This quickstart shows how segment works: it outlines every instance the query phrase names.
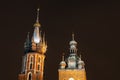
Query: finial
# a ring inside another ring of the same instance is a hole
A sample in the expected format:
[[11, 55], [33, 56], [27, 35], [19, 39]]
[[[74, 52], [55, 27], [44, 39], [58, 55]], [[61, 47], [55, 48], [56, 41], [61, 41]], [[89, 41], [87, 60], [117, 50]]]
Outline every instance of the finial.
[[29, 38], [30, 31], [29, 33], [28, 31], [27, 38]]
[[80, 53], [80, 61], [82, 57]]
[[43, 34], [43, 44], [45, 44], [45, 31]]
[[35, 22], [34, 27], [40, 27], [41, 26], [39, 22], [39, 13], [40, 9], [38, 7], [37, 11], [37, 15], [36, 24]]
[[29, 36], [30, 32], [28, 32], [27, 35], [27, 40], [29, 43]]
[[74, 33], [72, 33], [72, 40], [74, 40]]
[[39, 22], [39, 11], [40, 9], [38, 7], [37, 12], [37, 18], [36, 22]]
[[62, 61], [64, 61], [64, 57], [65, 53], [63, 53], [62, 56]]

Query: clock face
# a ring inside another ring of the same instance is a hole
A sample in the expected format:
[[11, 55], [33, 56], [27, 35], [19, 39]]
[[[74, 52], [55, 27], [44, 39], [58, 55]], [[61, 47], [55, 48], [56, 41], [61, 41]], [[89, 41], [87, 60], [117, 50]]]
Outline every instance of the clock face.
[[74, 80], [74, 78], [69, 78], [69, 80]]

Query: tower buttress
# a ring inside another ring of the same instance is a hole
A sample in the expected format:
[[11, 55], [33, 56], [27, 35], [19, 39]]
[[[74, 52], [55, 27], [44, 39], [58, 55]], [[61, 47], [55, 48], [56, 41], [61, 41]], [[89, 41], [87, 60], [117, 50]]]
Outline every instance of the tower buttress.
[[47, 45], [45, 41], [44, 43], [45, 39], [45, 35], [44, 37], [42, 37], [39, 29], [41, 26], [39, 22], [39, 9], [37, 9], [37, 17], [36, 21], [34, 25], [34, 30], [33, 35], [31, 41], [30, 38], [29, 33], [28, 33], [26, 41], [24, 45], [25, 53], [25, 55], [23, 57], [22, 62], [23, 60], [21, 74], [19, 74], [19, 79], [17, 80], [43, 80], [44, 68], [44, 66], [45, 54], [47, 50]]

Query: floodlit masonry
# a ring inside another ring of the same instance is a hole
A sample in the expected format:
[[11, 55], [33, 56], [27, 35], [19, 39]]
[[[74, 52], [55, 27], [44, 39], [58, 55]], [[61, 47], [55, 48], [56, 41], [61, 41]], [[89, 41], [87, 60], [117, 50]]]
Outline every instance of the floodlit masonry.
[[[24, 44], [25, 53], [22, 59], [22, 68], [21, 72], [18, 77], [18, 80], [44, 80], [43, 76], [44, 74], [44, 66], [45, 54], [47, 50], [47, 44], [45, 40], [45, 34], [41, 35], [41, 30], [38, 29], [42, 26], [41, 25], [39, 22], [39, 9], [37, 9], [37, 17], [36, 21], [34, 25], [34, 30], [32, 38], [30, 40], [29, 32], [26, 39], [26, 40]], [[58, 75], [59, 79], [57, 80], [86, 80], [86, 74], [84, 61], [81, 59], [81, 55], [82, 54], [78, 55], [77, 50], [77, 43], [74, 38], [74, 34], [72, 34], [72, 39], [69, 44], [70, 46], [70, 53], [68, 57], [66, 59], [63, 54], [62, 59], [62, 61], [60, 63], [60, 68], [58, 70]]]

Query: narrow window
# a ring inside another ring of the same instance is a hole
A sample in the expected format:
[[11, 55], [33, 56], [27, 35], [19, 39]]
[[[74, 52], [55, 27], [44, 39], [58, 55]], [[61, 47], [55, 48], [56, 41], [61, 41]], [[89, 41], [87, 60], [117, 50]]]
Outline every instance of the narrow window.
[[39, 56], [38, 62], [40, 62], [40, 58]]
[[33, 56], [31, 56], [30, 61], [33, 62]]
[[32, 75], [33, 74], [29, 73], [28, 78], [28, 80], [32, 80]]
[[31, 62], [30, 65], [30, 69], [32, 69], [33, 64]]
[[38, 63], [38, 70], [40, 70], [40, 65]]

